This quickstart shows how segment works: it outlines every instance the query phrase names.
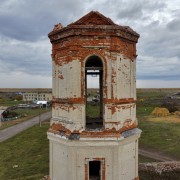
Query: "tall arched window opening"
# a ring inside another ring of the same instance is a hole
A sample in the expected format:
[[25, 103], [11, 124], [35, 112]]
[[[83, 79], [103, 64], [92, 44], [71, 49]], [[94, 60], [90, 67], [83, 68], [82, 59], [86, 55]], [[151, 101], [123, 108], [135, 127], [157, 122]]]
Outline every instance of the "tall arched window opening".
[[[103, 126], [103, 65], [102, 61], [98, 56], [94, 55], [88, 58], [85, 65], [85, 80], [86, 104], [86, 127], [87, 129], [91, 129], [102, 128]], [[96, 85], [94, 86], [96, 87], [92, 87], [92, 84]]]

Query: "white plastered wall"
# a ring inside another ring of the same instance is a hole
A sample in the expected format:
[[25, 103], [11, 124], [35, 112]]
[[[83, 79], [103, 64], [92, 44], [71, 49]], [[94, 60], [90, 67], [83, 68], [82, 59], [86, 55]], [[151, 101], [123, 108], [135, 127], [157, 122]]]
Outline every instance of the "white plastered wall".
[[136, 89], [135, 85], [136, 81], [136, 64], [135, 59], [131, 60], [131, 59], [124, 58], [123, 55], [117, 54], [116, 53], [117, 59], [115, 60], [108, 59], [107, 64], [107, 74], [110, 75], [111, 73], [111, 76], [108, 76], [107, 79], [107, 98], [109, 99], [113, 98], [115, 99], [136, 98]]
[[[110, 99], [115, 99], [119, 100], [124, 99], [128, 99], [132, 98], [132, 100], [136, 100], [136, 60], [134, 59], [130, 59], [126, 58], [122, 55], [114, 52], [113, 57], [116, 57], [116, 60], [114, 60], [108, 59], [107, 64], [107, 75], [111, 74], [111, 76], [107, 76], [107, 98]], [[111, 103], [105, 104], [104, 111], [105, 128], [111, 128], [115, 127], [117, 131], [119, 129], [123, 126], [123, 125], [125, 121], [129, 121], [131, 125], [132, 124], [136, 121], [136, 107], [135, 103], [131, 103], [120, 105], [114, 105]], [[112, 110], [114, 107], [114, 113]], [[114, 124], [112, 123], [116, 123], [116, 125]]]
[[[109, 128], [110, 129], [114, 127], [118, 130], [118, 129], [122, 128], [125, 123], [128, 122], [132, 124], [133, 123], [136, 121], [136, 104], [134, 103], [130, 103], [128, 104], [118, 105], [106, 104], [105, 107], [105, 128]], [[114, 106], [115, 111], [113, 114], [112, 110], [112, 107]], [[119, 125], [115, 125], [107, 122], [113, 122], [117, 124]]]
[[64, 98], [62, 99], [69, 98], [80, 98], [81, 96], [81, 65], [80, 61], [76, 60], [73, 61], [68, 63], [61, 66], [60, 67], [57, 63], [55, 66], [56, 71], [55, 82], [53, 89], [55, 89], [55, 97], [58, 98]]
[[52, 62], [53, 70], [52, 68], [53, 74], [52, 73], [53, 78], [53, 84], [52, 82], [53, 90], [53, 96], [56, 98], [64, 98], [62, 99], [69, 98], [80, 98], [81, 96], [81, 63], [77, 60], [75, 60], [66, 64], [63, 64], [63, 66], [60, 66], [53, 61]]
[[56, 106], [55, 113], [53, 119], [54, 122], [59, 122], [63, 124], [64, 126], [66, 123], [66, 128], [70, 129], [71, 131], [76, 130], [82, 130], [85, 125], [84, 118], [85, 110], [85, 106], [81, 104], [74, 104], [73, 106], [68, 104], [57, 104]]
[[51, 155], [50, 153], [51, 158], [50, 165], [50, 178], [53, 180], [85, 180], [85, 169], [86, 159], [101, 158], [105, 159], [105, 178], [108, 180], [130, 180], [134, 179], [138, 176], [137, 167], [138, 160], [137, 158], [138, 144], [138, 140], [139, 134], [117, 141], [107, 140], [101, 140], [85, 139], [77, 141], [71, 141], [63, 139], [54, 134], [48, 133], [48, 137], [50, 141], [50, 148]]
[[[80, 61], [76, 60], [73, 60], [72, 62], [66, 63], [60, 66], [53, 61], [52, 60], [53, 71], [53, 75], [52, 73], [53, 79], [53, 96], [58, 99], [59, 98], [63, 100], [69, 98], [81, 98], [81, 69], [81, 65]], [[79, 104], [67, 105], [69, 104], [60, 104], [56, 103], [52, 113], [52, 123], [55, 122], [61, 122], [62, 124], [66, 124], [66, 127], [72, 130], [79, 130], [85, 127], [85, 121], [84, 123], [85, 115], [85, 105]]]

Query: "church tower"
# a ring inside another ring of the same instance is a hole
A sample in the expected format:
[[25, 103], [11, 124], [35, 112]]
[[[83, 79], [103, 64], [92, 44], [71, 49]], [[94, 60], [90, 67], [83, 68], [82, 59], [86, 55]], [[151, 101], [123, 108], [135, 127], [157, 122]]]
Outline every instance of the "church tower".
[[[48, 133], [48, 138], [50, 142], [50, 178], [53, 180], [138, 180], [138, 141], [141, 131], [137, 128], [136, 109], [136, 44], [140, 35], [127, 26], [121, 26], [116, 24], [110, 19], [96, 11], [92, 11], [75, 22], [64, 27], [60, 24], [55, 25], [54, 29], [48, 35], [52, 44], [53, 87], [52, 114], [51, 124]], [[88, 89], [91, 79], [98, 82], [98, 92], [94, 105], [90, 100]]]

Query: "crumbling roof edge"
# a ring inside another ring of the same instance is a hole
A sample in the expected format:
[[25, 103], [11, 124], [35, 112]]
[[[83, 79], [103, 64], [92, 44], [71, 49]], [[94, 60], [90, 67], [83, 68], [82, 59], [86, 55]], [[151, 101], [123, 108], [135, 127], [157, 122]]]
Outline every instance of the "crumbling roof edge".
[[[127, 32], [135, 36], [140, 37], [140, 35], [131, 28], [128, 26], [122, 26], [114, 23], [110, 18], [106, 17], [102, 14], [97, 11], [92, 11], [82, 17], [76, 21], [67, 25], [66, 27], [63, 27], [61, 23], [55, 25], [53, 31], [51, 31], [48, 35], [49, 38], [52, 35], [63, 32], [69, 29], [79, 28], [100, 28], [105, 27], [111, 29], [119, 29], [123, 31]], [[83, 22], [87, 20], [91, 15], [95, 14], [100, 17], [100, 18], [106, 22], [108, 23], [106, 24], [98, 25], [94, 24], [90, 25], [84, 25]]]

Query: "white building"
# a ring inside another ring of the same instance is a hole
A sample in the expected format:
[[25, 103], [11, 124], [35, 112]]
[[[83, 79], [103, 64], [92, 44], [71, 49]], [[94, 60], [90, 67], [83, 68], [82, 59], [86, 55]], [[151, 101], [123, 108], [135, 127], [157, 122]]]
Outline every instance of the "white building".
[[25, 92], [21, 95], [23, 95], [23, 101], [37, 101], [35, 100], [44, 101], [51, 101], [52, 99], [52, 93], [48, 92]]

